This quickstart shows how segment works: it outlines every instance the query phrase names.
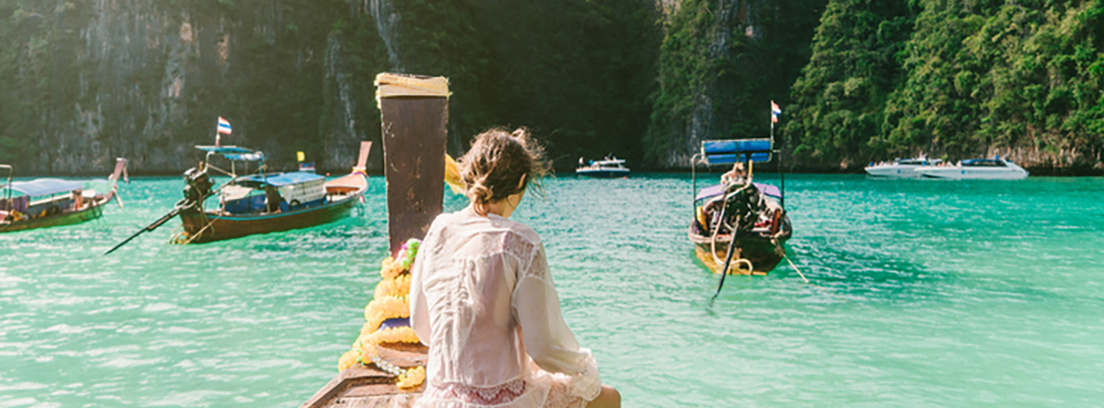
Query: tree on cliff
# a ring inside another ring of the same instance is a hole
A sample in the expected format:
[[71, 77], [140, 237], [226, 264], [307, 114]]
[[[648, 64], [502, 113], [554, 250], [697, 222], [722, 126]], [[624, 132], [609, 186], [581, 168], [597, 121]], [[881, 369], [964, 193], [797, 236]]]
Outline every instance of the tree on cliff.
[[1032, 166], [1087, 167], [1099, 163], [1104, 141], [1104, 9], [1100, 0], [1067, 3], [1043, 1], [1007, 2], [920, 1], [916, 2], [833, 0], [821, 20], [813, 46], [813, 57], [792, 89], [797, 112], [785, 130], [799, 142], [793, 153], [808, 166], [824, 168], [921, 153], [953, 159], [1004, 152]]
[[718, 0], [683, 0], [669, 11], [660, 52], [658, 86], [654, 94], [649, 126], [645, 139], [648, 161], [664, 167], [685, 167], [688, 163], [682, 160], [693, 154], [694, 144], [706, 139], [767, 137], [769, 130], [769, 101], [774, 100], [785, 105], [789, 88], [809, 57], [809, 39], [825, 2], [821, 0], [788, 0], [773, 2]]
[[[809, 162], [833, 163], [852, 158], [879, 157], [885, 154], [886, 146], [877, 143], [883, 120], [883, 110], [889, 94], [901, 80], [902, 71], [897, 60], [911, 30], [912, 16], [904, 2], [897, 0], [837, 0], [829, 3], [821, 18], [812, 42], [812, 56], [792, 88], [792, 103], [787, 115], [785, 133], [792, 137], [792, 150], [800, 167]], [[918, 147], [905, 143], [905, 149]]]

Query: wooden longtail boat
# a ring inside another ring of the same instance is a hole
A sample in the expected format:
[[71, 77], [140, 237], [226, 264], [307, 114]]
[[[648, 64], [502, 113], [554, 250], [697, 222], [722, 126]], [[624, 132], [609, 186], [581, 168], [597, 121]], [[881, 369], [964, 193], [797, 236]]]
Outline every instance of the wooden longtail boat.
[[[220, 156], [230, 161], [263, 161], [264, 154], [235, 146], [196, 146], [207, 153], [206, 161], [185, 173], [185, 201], [190, 200], [196, 204], [184, 206], [179, 213], [184, 231], [171, 238], [174, 243], [204, 243], [258, 234], [291, 230], [325, 224], [344, 218], [359, 201], [367, 188], [364, 166], [372, 143], [363, 141], [357, 166], [348, 175], [330, 180], [311, 171], [302, 171], [283, 173], [263, 173], [241, 176], [220, 170], [209, 163], [212, 156]], [[216, 190], [212, 190], [215, 184], [207, 174], [211, 169], [231, 175], [231, 180]], [[218, 193], [218, 207], [205, 209], [204, 204], [207, 197], [213, 197]]]
[[727, 272], [731, 274], [747, 274], [764, 275], [770, 272], [785, 256], [784, 242], [792, 236], [792, 227], [785, 210], [779, 201], [783, 195], [777, 187], [752, 182], [752, 167], [754, 162], [769, 162], [772, 151], [771, 139], [744, 139], [737, 140], [706, 141], [702, 143], [702, 151], [692, 159], [692, 166], [700, 162], [709, 165], [738, 163], [747, 167], [747, 174], [741, 174], [736, 169], [722, 177], [722, 183], [697, 191], [695, 174], [694, 214], [689, 226], [688, 237], [695, 246], [695, 254], [713, 273], [721, 273], [724, 268], [730, 244], [735, 252]]
[[9, 169], [7, 184], [0, 188], [0, 233], [76, 224], [92, 220], [101, 217], [105, 205], [117, 198], [117, 180], [124, 173], [126, 166], [126, 159], [118, 158], [112, 175], [107, 179], [111, 190], [98, 192], [93, 189], [85, 189], [84, 182], [48, 178], [22, 182], [12, 182], [12, 165], [0, 165], [0, 169]]

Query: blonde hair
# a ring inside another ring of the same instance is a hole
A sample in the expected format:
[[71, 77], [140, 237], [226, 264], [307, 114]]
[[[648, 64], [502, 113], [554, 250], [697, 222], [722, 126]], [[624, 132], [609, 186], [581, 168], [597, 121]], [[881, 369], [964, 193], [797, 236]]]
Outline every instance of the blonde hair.
[[460, 159], [460, 179], [466, 187], [466, 193], [478, 214], [486, 215], [485, 204], [501, 200], [525, 190], [530, 185], [534, 186], [540, 193], [542, 186], [539, 180], [549, 172], [550, 166], [544, 157], [543, 148], [533, 139], [525, 128], [519, 128], [511, 132], [501, 128], [492, 128], [477, 135], [473, 140], [470, 149]]

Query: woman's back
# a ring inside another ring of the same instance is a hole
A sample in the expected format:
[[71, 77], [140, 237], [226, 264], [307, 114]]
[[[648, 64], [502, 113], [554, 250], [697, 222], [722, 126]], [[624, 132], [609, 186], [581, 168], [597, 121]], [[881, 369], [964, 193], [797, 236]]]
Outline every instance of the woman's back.
[[[434, 223], [421, 249], [425, 256], [419, 256], [415, 273], [424, 273], [421, 287], [428, 313], [429, 338], [439, 339], [430, 350], [429, 377], [476, 386], [494, 386], [521, 377], [526, 358], [518, 337], [516, 318], [512, 310], [511, 299], [521, 265], [529, 266], [540, 239], [531, 228], [495, 215], [480, 216], [468, 209], [455, 213], [441, 215]], [[426, 329], [416, 327], [420, 334]]]
[[472, 205], [459, 212], [439, 216], [430, 228], [413, 265], [410, 292], [410, 322], [421, 341], [429, 346], [426, 390], [415, 407], [481, 408], [568, 407], [598, 406], [619, 407], [620, 399], [615, 389], [601, 385], [595, 361], [589, 350], [581, 349], [562, 317], [560, 305], [539, 237], [530, 227], [507, 219], [520, 202], [528, 185], [548, 171], [539, 149], [522, 128], [511, 134], [496, 128], [477, 135], [470, 150], [461, 159], [461, 177]]

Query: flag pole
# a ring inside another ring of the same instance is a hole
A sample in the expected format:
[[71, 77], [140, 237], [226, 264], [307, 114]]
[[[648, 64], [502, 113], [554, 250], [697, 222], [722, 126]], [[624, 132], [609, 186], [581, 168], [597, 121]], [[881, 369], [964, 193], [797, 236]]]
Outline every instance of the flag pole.
[[[785, 145], [784, 142], [779, 150], [779, 158], [778, 163], [780, 178], [780, 204], [783, 209], [785, 209], [785, 172], [784, 163]], [[772, 100], [772, 114], [770, 130], [771, 135], [772, 147], [774, 144], [774, 126], [775, 122], [774, 103]]]

